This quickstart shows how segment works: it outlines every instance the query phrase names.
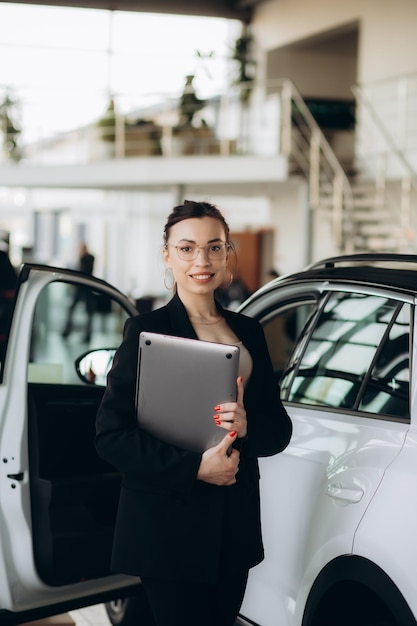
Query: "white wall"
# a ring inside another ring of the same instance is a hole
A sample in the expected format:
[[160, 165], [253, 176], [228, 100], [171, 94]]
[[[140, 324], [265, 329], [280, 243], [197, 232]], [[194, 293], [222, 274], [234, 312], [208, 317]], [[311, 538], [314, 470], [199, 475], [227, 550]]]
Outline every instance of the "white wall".
[[316, 42], [315, 40], [292, 45], [272, 50], [268, 55], [267, 70], [268, 79], [271, 80], [284, 77], [292, 80], [303, 97], [314, 97], [340, 99], [352, 99], [352, 93], [350, 87], [357, 82], [357, 64], [358, 28], [356, 24], [346, 33], [338, 32], [326, 37], [324, 41]]
[[417, 21], [417, 2], [413, 0], [349, 0], [349, 2], [335, 2], [331, 0], [272, 0], [260, 4], [256, 12], [254, 23], [254, 30], [260, 46], [266, 51], [291, 44], [295, 42], [321, 35], [327, 31], [345, 27], [355, 22], [360, 24], [358, 76], [359, 82], [373, 81], [409, 73], [417, 72], [417, 39], [415, 32]]
[[301, 270], [309, 263], [307, 238], [308, 234], [307, 195], [307, 183], [301, 179], [295, 179], [282, 186], [279, 192], [271, 199], [270, 212], [270, 225], [275, 229], [275, 256], [274, 265], [282, 275]]

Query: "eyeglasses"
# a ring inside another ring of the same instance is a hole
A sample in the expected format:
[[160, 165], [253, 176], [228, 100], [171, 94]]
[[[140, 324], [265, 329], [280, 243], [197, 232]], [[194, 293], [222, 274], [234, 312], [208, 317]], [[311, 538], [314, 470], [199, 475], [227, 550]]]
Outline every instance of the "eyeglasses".
[[168, 246], [175, 248], [180, 259], [186, 261], [192, 261], [196, 259], [200, 250], [204, 250], [207, 257], [211, 260], [224, 260], [230, 247], [230, 244], [224, 242], [205, 245], [207, 246], [198, 246], [193, 243], [183, 243], [179, 245], [166, 244], [166, 248]]

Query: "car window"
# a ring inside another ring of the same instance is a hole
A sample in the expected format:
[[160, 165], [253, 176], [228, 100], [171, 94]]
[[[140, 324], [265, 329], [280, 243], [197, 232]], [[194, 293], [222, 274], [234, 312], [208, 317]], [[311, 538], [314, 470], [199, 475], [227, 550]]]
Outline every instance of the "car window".
[[280, 381], [283, 372], [287, 366], [289, 358], [293, 351], [295, 346], [299, 344], [299, 338], [313, 310], [315, 310], [315, 301], [288, 306], [272, 318], [268, 319], [263, 325], [266, 339], [274, 370], [277, 381]]
[[[410, 313], [408, 305], [401, 306], [398, 302], [384, 297], [354, 293], [332, 293], [317, 318], [311, 335], [300, 359], [295, 373], [287, 372], [283, 381], [287, 401], [314, 405], [350, 409], [359, 408], [372, 414], [388, 411], [389, 415], [408, 416], [408, 361], [409, 357], [408, 342]], [[376, 399], [377, 391], [386, 394]], [[401, 387], [401, 401], [395, 401], [400, 394]], [[394, 357], [392, 352], [399, 352]], [[397, 356], [400, 362], [397, 366]]]
[[411, 308], [409, 304], [404, 304], [399, 311], [387, 335], [382, 343], [369, 376], [365, 383], [359, 404], [359, 410], [374, 413], [404, 417], [409, 417], [409, 402], [410, 324]]
[[119, 303], [105, 294], [96, 292], [89, 287], [72, 285], [62, 282], [52, 282], [44, 288], [37, 301], [32, 327], [28, 377], [29, 382], [50, 383], [82, 384], [76, 372], [76, 362], [85, 352], [106, 348], [116, 348], [121, 343], [124, 324], [128, 315]]

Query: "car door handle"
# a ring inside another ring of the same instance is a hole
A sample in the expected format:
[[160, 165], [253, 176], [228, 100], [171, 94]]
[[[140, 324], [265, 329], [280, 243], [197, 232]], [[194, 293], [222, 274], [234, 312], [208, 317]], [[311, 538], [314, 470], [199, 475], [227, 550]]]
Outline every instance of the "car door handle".
[[338, 500], [347, 504], [350, 503], [355, 503], [359, 502], [362, 498], [364, 494], [363, 488], [349, 486], [347, 488], [340, 484], [334, 483], [328, 485], [326, 493], [329, 497], [335, 500]]
[[23, 472], [19, 472], [15, 474], [7, 474], [7, 478], [18, 481], [23, 481], [24, 477], [24, 473]]

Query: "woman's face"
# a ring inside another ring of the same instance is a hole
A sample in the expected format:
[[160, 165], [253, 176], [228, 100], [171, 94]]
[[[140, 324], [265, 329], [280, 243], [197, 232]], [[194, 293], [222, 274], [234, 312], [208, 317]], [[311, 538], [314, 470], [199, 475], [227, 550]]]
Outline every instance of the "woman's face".
[[[172, 270], [179, 294], [184, 293], [200, 295], [211, 293], [223, 283], [228, 259], [227, 248], [225, 250], [226, 236], [223, 224], [218, 219], [207, 217], [186, 219], [176, 224], [170, 229], [169, 238], [163, 252], [165, 265]], [[196, 258], [187, 258], [187, 255], [194, 256], [192, 252], [196, 245], [198, 248]]]

